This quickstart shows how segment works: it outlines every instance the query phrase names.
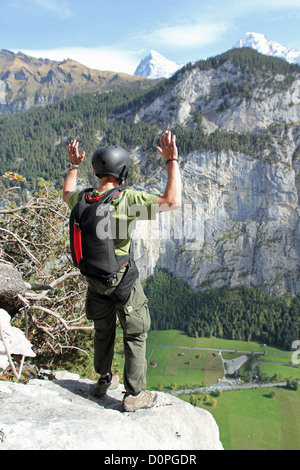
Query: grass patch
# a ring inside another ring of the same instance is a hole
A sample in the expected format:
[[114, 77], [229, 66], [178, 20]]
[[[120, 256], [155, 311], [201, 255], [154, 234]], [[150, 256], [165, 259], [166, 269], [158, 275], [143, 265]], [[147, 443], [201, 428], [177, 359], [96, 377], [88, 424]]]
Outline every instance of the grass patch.
[[219, 379], [223, 378], [224, 372], [222, 362], [220, 358], [215, 356], [214, 355], [211, 351], [207, 351], [205, 364], [204, 365], [204, 375], [205, 381], [204, 379], [205, 386], [210, 386], [217, 383]]
[[[206, 347], [205, 343], [208, 344], [209, 339], [203, 338], [200, 347], [199, 338], [192, 338], [177, 330], [159, 331], [149, 331], [147, 343], [147, 351], [146, 356], [148, 364], [147, 383], [147, 388], [169, 390], [173, 388], [175, 383], [177, 389], [200, 387], [216, 383], [218, 379], [223, 377], [223, 369], [221, 359], [214, 356], [212, 351], [198, 350], [192, 348]], [[158, 363], [154, 369], [151, 365], [152, 360]], [[154, 347], [151, 345], [162, 346], [169, 346], [167, 347]], [[202, 357], [197, 358], [198, 354]]]
[[276, 374], [278, 374], [279, 379], [282, 380], [286, 380], [290, 379], [293, 380], [297, 379], [300, 380], [300, 368], [282, 364], [266, 362], [259, 365], [261, 372], [265, 373], [268, 377], [272, 377]]
[[300, 395], [299, 391], [295, 392], [279, 389], [276, 393], [276, 398], [280, 416], [281, 420], [281, 441], [280, 443], [281, 449], [288, 450], [300, 450], [300, 405], [299, 403]]
[[[261, 389], [238, 391], [224, 392], [216, 399], [218, 404], [214, 407], [211, 406], [211, 400], [207, 403], [202, 403], [200, 407], [209, 411], [214, 417], [220, 429], [220, 439], [225, 450], [300, 450], [300, 391], [292, 391], [285, 389], [275, 388], [269, 389]], [[189, 401], [189, 396], [181, 396], [185, 401]], [[204, 399], [201, 395], [197, 395], [198, 400]], [[275, 392], [275, 396], [271, 398], [271, 392]]]

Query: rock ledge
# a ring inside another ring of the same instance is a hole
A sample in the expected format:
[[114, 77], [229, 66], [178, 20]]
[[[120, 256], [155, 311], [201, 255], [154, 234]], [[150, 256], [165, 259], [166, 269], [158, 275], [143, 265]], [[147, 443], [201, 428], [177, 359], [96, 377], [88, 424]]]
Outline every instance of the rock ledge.
[[167, 393], [159, 392], [156, 406], [148, 410], [141, 410], [131, 413], [122, 411], [123, 388], [121, 384], [117, 390], [110, 391], [105, 398], [97, 399], [90, 394], [90, 387], [93, 382], [87, 379], [82, 379], [76, 374], [61, 372], [55, 374], [56, 380], [31, 379], [27, 384], [0, 381], [0, 450], [147, 450], [223, 450], [219, 437], [219, 429], [212, 415], [207, 411], [197, 408]]

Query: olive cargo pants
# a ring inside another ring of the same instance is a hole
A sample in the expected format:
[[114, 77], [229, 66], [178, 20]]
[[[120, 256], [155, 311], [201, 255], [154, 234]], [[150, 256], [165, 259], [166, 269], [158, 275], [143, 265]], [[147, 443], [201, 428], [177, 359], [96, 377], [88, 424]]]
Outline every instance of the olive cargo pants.
[[122, 273], [119, 273], [117, 282], [114, 287], [108, 287], [104, 285], [99, 281], [88, 279], [88, 287], [86, 299], [86, 315], [89, 320], [93, 320], [94, 324], [94, 366], [96, 372], [103, 375], [111, 371], [114, 352], [114, 347], [116, 331], [116, 321], [118, 317], [123, 330], [124, 353], [125, 357], [124, 376], [124, 385], [127, 392], [132, 394], [139, 392], [146, 387], [146, 378], [147, 364], [145, 356], [146, 352], [146, 343], [147, 333], [150, 327], [150, 316], [148, 306], [148, 301], [138, 278], [135, 282], [128, 298], [125, 302], [119, 303], [114, 303], [109, 296], [122, 279]]

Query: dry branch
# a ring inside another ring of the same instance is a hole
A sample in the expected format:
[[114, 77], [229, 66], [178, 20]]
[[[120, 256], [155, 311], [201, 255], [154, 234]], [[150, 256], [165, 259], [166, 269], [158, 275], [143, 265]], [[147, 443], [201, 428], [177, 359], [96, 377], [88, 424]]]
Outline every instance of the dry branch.
[[25, 290], [17, 296], [18, 303], [16, 311], [23, 312], [27, 321], [30, 340], [39, 352], [50, 351], [54, 353], [61, 352], [67, 348], [82, 351], [76, 340], [83, 341], [81, 332], [94, 330], [92, 326], [85, 326], [85, 317], [82, 312], [86, 287], [79, 271], [74, 269], [71, 260], [68, 243], [68, 210], [52, 186], [44, 182], [37, 198], [30, 199], [27, 203], [14, 208], [8, 208], [13, 195], [7, 196], [7, 192], [3, 193], [3, 200], [7, 199], [7, 205], [4, 209], [0, 208], [0, 263], [14, 267], [22, 276], [24, 282]]

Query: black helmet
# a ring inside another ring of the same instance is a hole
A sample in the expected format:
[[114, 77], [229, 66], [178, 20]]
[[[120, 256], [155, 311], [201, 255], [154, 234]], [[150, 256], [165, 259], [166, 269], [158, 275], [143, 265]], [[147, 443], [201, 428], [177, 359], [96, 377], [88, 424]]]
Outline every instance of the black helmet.
[[92, 163], [94, 171], [96, 176], [100, 178], [105, 175], [111, 175], [122, 181], [124, 181], [127, 177], [130, 164], [130, 158], [126, 150], [120, 147], [116, 146], [105, 146], [97, 149], [94, 153], [92, 157]]

